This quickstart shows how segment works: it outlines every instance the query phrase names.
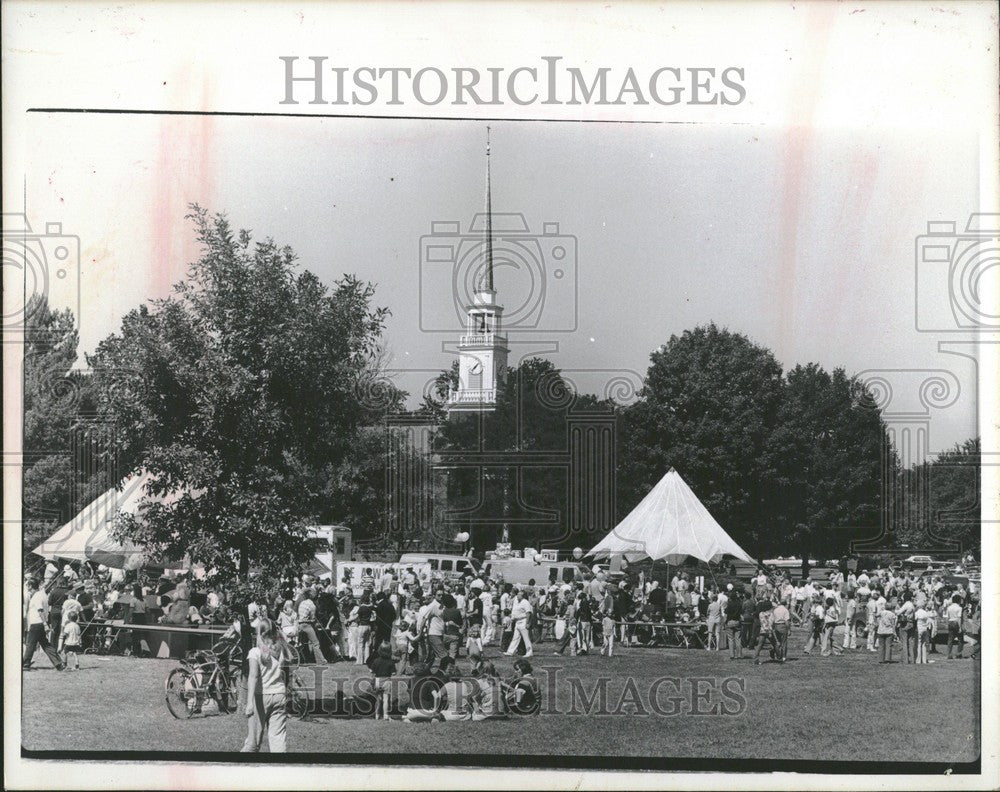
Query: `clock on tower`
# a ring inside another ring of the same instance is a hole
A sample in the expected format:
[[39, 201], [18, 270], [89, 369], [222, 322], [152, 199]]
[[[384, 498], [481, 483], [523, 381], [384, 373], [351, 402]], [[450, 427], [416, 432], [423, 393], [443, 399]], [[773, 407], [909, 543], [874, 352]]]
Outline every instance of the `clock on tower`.
[[493, 410], [496, 406], [497, 388], [505, 380], [508, 350], [506, 336], [501, 333], [502, 306], [497, 303], [493, 277], [493, 249], [492, 238], [489, 128], [487, 128], [487, 152], [486, 213], [483, 267], [475, 289], [472, 305], [467, 307], [467, 325], [459, 343], [459, 377], [458, 388], [449, 392], [446, 409], [450, 412]]

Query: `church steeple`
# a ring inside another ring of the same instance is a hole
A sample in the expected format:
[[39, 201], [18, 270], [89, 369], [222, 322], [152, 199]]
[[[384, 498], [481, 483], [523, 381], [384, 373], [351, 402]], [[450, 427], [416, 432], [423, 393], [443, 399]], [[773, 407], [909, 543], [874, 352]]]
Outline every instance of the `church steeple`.
[[490, 149], [489, 127], [487, 128], [486, 167], [486, 210], [483, 249], [484, 254], [480, 274], [476, 283], [473, 304], [467, 307], [467, 327], [459, 342], [459, 381], [457, 390], [449, 392], [447, 407], [449, 411], [482, 411], [495, 409], [498, 385], [505, 380], [508, 352], [506, 336], [501, 334], [502, 306], [497, 303], [494, 283], [491, 190]]
[[493, 251], [492, 228], [491, 193], [490, 152], [490, 127], [487, 126], [486, 161], [486, 207], [485, 230], [485, 271], [483, 279], [485, 290], [495, 294], [493, 275]]

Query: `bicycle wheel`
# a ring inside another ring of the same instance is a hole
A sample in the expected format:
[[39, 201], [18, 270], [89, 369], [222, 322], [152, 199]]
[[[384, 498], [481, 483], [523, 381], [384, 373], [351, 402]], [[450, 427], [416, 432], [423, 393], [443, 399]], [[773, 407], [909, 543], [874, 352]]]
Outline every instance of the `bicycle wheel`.
[[223, 674], [220, 678], [214, 697], [218, 705], [220, 713], [226, 714], [236, 711], [238, 704], [239, 691], [235, 683], [227, 675]]
[[202, 695], [191, 672], [185, 668], [177, 668], [170, 672], [165, 682], [165, 697], [167, 706], [172, 715], [178, 719], [185, 719], [189, 718], [201, 709], [201, 701]]
[[87, 645], [84, 650], [84, 654], [100, 654], [104, 641], [104, 632], [103, 628], [96, 628], [88, 638]]
[[303, 682], [297, 673], [293, 673], [290, 678], [287, 689], [287, 709], [290, 714], [299, 719], [305, 718], [309, 711], [310, 703], [308, 693]]

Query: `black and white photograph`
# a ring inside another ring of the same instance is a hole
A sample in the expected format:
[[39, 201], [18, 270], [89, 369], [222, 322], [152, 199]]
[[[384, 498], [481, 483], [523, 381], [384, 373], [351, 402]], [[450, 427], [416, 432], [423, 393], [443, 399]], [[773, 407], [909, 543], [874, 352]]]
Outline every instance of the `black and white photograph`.
[[5, 747], [10, 788], [611, 788], [996, 788], [997, 548], [1000, 243], [996, 6], [984, 3], [814, 3], [447, 4], [5, 3], [3, 220]]

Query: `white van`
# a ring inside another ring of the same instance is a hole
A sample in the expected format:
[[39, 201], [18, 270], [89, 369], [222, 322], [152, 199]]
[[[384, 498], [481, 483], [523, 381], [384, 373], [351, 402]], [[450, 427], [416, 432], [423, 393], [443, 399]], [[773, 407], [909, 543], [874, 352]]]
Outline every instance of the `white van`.
[[546, 587], [553, 584], [569, 583], [582, 578], [583, 574], [589, 571], [587, 567], [575, 561], [551, 561], [536, 555], [535, 559], [524, 559], [520, 558], [487, 560], [482, 567], [489, 578], [502, 578], [504, 582], [519, 585], [528, 585], [532, 579], [536, 587]]
[[431, 566], [432, 575], [439, 577], [456, 578], [462, 578], [467, 573], [477, 577], [479, 571], [476, 561], [471, 558], [460, 555], [421, 553], [403, 553], [400, 558], [398, 564], [421, 564], [426, 563]]

